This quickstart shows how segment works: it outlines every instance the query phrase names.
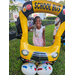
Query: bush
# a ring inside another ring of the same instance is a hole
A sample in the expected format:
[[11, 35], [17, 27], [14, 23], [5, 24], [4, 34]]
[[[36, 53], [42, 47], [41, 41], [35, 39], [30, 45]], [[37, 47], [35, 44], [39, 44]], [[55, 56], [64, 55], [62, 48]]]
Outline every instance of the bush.
[[10, 24], [9, 22], [9, 31], [16, 31], [17, 32], [16, 26], [15, 22], [11, 22]]
[[54, 20], [58, 17], [56, 16], [48, 16], [50, 17], [46, 17], [46, 19], [50, 20]]
[[[9, 31], [16, 31], [17, 33], [17, 30], [15, 22], [11, 22], [13, 23], [9, 23]], [[42, 24], [43, 26], [51, 24], [54, 24], [55, 20], [42, 20]]]
[[55, 20], [42, 20], [42, 24], [43, 26], [51, 24], [54, 24]]

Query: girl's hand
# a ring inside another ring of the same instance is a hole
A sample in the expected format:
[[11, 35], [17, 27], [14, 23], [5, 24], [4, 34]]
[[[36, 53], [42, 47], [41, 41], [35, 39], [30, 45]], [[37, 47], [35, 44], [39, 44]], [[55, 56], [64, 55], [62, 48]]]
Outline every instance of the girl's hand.
[[43, 46], [45, 46], [45, 42], [43, 42]]

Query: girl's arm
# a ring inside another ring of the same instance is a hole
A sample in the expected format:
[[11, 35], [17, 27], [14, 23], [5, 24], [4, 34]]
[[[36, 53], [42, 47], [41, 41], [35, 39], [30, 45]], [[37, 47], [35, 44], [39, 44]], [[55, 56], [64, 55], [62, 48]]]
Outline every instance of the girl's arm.
[[45, 47], [45, 28], [43, 28], [43, 44]]
[[60, 20], [54, 25], [57, 26], [60, 21]]
[[33, 29], [33, 26], [29, 27], [28, 26], [28, 30]]

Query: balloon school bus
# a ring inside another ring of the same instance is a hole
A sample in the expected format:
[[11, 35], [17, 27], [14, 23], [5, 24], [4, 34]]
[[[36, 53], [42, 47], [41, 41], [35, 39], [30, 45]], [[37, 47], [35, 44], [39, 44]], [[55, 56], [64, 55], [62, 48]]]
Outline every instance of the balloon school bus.
[[[21, 68], [22, 72], [26, 75], [35, 75], [37, 73], [39, 75], [49, 75], [51, 74], [53, 70], [52, 65], [57, 59], [59, 55], [60, 51], [61, 41], [61, 37], [63, 33], [65, 30], [65, 15], [64, 10], [65, 12], [65, 6], [62, 5], [54, 2], [43, 0], [38, 0], [34, 1], [29, 1], [23, 4], [22, 10], [19, 13], [19, 20], [16, 22], [20, 22], [20, 25], [17, 25], [17, 27], [18, 33], [17, 38], [21, 39], [20, 44], [20, 56], [21, 56], [20, 58], [23, 62], [24, 63]], [[35, 13], [37, 12], [42, 13], [40, 12], [47, 13], [51, 13], [58, 16], [60, 18], [61, 22], [61, 24], [56, 34], [54, 44], [52, 46], [44, 47], [33, 46], [28, 43], [28, 31], [27, 18], [31, 13]]]

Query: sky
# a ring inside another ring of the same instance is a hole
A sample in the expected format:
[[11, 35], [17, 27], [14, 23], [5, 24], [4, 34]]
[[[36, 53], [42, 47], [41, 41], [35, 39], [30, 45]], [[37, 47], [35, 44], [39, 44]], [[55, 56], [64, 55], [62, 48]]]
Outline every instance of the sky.
[[25, 1], [23, 0], [17, 0], [15, 1], [20, 1], [21, 3], [25, 3]]
[[[15, 0], [20, 3], [25, 3], [25, 1], [23, 0]], [[63, 0], [52, 0], [58, 3], [60, 1], [65, 1]]]
[[[14, 0], [16, 1], [12, 0], [13, 2], [18, 3], [25, 3], [25, 1], [23, 0]], [[10, 2], [10, 0], [9, 0], [9, 4]]]

